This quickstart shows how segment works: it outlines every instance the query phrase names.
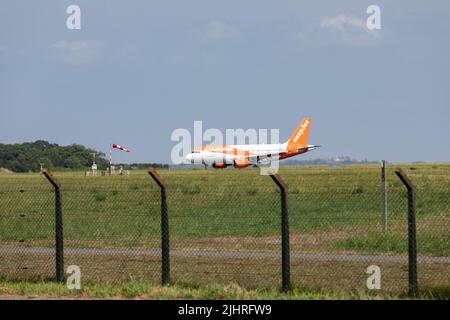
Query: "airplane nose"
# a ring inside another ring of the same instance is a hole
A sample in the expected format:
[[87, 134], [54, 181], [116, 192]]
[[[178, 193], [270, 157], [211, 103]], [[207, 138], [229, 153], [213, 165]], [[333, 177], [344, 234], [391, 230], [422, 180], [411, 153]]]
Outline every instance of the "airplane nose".
[[189, 153], [186, 157], [186, 160], [190, 161], [192, 164], [194, 161], [192, 152], [190, 155]]

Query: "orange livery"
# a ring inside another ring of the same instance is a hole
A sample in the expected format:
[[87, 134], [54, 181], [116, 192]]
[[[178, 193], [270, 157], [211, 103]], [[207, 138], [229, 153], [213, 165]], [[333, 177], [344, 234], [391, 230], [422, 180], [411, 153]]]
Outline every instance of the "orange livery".
[[228, 166], [233, 166], [236, 168], [244, 168], [253, 165], [257, 165], [261, 163], [267, 163], [277, 159], [283, 159], [305, 153], [320, 146], [312, 145], [308, 144], [308, 140], [311, 123], [311, 118], [304, 118], [292, 136], [287, 142], [280, 144], [260, 144], [238, 145], [214, 146], [205, 146], [192, 151], [189, 155], [185, 158], [192, 163], [201, 163], [206, 166], [210, 165], [215, 168], [225, 168]]

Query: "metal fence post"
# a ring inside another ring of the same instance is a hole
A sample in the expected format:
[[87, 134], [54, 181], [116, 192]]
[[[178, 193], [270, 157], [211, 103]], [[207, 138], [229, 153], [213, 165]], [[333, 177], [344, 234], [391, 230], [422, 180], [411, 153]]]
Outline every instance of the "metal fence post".
[[281, 230], [282, 270], [282, 290], [286, 292], [290, 290], [291, 286], [290, 279], [290, 251], [289, 228], [288, 209], [287, 190], [287, 186], [278, 174], [270, 175], [270, 176], [280, 189], [281, 199]]
[[55, 258], [56, 262], [56, 281], [60, 282], [64, 282], [64, 261], [63, 228], [63, 221], [62, 208], [61, 191], [60, 184], [53, 175], [51, 171], [45, 168], [42, 172], [54, 188], [55, 196], [55, 248], [56, 254]]
[[403, 171], [399, 167], [395, 172], [396, 174], [401, 180], [406, 187], [408, 192], [408, 272], [409, 287], [408, 294], [411, 296], [416, 296], [418, 292], [417, 273], [417, 259], [416, 236], [415, 207], [415, 187]]
[[169, 217], [167, 201], [167, 197], [166, 193], [167, 185], [159, 175], [154, 168], [150, 167], [148, 170], [148, 174], [153, 178], [160, 188], [161, 196], [161, 245], [162, 267], [162, 285], [167, 285], [170, 281], [170, 257], [169, 234]]
[[382, 205], [382, 224], [383, 232], [386, 233], [387, 231], [387, 204], [388, 206], [387, 197], [387, 187], [386, 166], [386, 161], [382, 159], [381, 164], [381, 185]]

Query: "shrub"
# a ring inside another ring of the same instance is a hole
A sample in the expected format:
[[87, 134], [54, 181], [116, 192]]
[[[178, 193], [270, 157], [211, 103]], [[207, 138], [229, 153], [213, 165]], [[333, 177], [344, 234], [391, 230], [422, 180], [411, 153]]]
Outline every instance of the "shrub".
[[361, 194], [365, 192], [364, 188], [361, 186], [357, 186], [352, 190], [352, 194], [354, 195], [357, 194]]
[[96, 190], [98, 189], [94, 190], [93, 195], [94, 193], [94, 198], [95, 200], [100, 202], [106, 200], [106, 193], [102, 190]]

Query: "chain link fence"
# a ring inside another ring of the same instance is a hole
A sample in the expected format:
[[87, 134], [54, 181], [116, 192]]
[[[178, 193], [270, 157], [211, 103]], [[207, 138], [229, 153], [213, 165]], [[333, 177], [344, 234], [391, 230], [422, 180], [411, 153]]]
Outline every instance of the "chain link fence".
[[[292, 286], [322, 290], [404, 293], [408, 288], [408, 208], [406, 188], [390, 167], [387, 172], [387, 222], [383, 222], [383, 214], [380, 168], [375, 166], [306, 167], [282, 167], [279, 174], [288, 186], [287, 194], [290, 234], [290, 277]], [[167, 186], [168, 231], [170, 246], [170, 282], [198, 284], [211, 283], [236, 283], [248, 288], [281, 287], [281, 215], [280, 190], [269, 177], [260, 175], [258, 169], [240, 170], [161, 170], [159, 174]], [[161, 190], [146, 172], [140, 172], [125, 176], [109, 176], [87, 177], [70, 173], [59, 173], [55, 175], [61, 186], [64, 239], [64, 266], [75, 265], [80, 267], [83, 282], [99, 282], [114, 283], [132, 280], [160, 283], [162, 275], [161, 238]], [[40, 175], [13, 175], [0, 178], [0, 277], [15, 279], [55, 279], [55, 203], [53, 186]], [[448, 288], [450, 284], [450, 251], [448, 232], [450, 225], [450, 165], [418, 165], [402, 167], [416, 188], [416, 208], [418, 280], [420, 290]], [[369, 290], [370, 285], [378, 286], [372, 274], [378, 267], [381, 274], [381, 289]]]

